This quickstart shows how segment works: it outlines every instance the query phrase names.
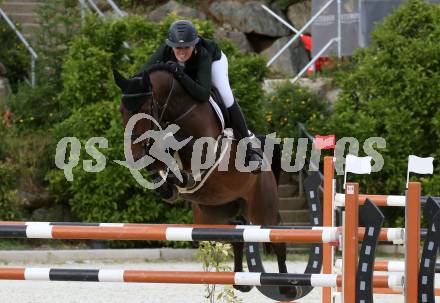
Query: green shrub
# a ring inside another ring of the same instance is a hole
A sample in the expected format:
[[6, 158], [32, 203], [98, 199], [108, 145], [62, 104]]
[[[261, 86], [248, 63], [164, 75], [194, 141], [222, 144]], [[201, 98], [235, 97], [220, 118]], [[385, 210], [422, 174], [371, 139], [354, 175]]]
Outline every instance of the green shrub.
[[9, 95], [6, 101], [7, 105], [13, 114], [12, 118], [18, 128], [24, 130], [40, 128], [45, 128], [57, 121], [63, 116], [63, 110], [59, 108], [54, 91], [57, 91], [52, 82], [46, 82], [34, 87], [32, 87], [25, 83], [19, 83], [17, 92]]
[[298, 121], [307, 125], [307, 129], [312, 133], [317, 133], [319, 128], [324, 122], [328, 115], [327, 110], [327, 106], [324, 101], [324, 97], [319, 94], [313, 92], [306, 88], [292, 84], [287, 81], [275, 89], [275, 91], [269, 95], [268, 108], [266, 115], [266, 120], [270, 125], [271, 131], [276, 132], [278, 137], [285, 138], [296, 138], [300, 136], [297, 125]]
[[[9, 80], [12, 90], [15, 92], [20, 81], [22, 81], [27, 78], [30, 79], [30, 75], [31, 57], [24, 45], [5, 21], [1, 17], [0, 24], [0, 61], [6, 68], [7, 72], [6, 76]], [[20, 30], [20, 26], [16, 27]]]
[[[385, 161], [382, 171], [374, 174], [374, 178], [368, 177], [368, 190], [376, 192], [402, 194], [404, 193], [408, 155], [431, 156], [439, 159], [440, 153], [438, 146], [440, 142], [440, 54], [438, 47], [440, 40], [440, 6], [417, 0], [410, 0], [398, 9], [373, 31], [371, 47], [359, 50], [355, 55], [353, 69], [338, 76], [342, 92], [335, 106], [333, 115], [328, 126], [340, 137], [345, 136], [356, 137], [362, 144], [367, 137], [384, 137], [387, 143], [386, 149], [379, 150]], [[435, 184], [430, 182], [430, 193], [438, 195], [440, 188], [437, 177]], [[437, 166], [436, 173], [440, 171]]]
[[[6, 141], [7, 137], [7, 133], [8, 129], [6, 124], [4, 120], [0, 120], [0, 142], [2, 142], [2, 144], [0, 144], [0, 161], [5, 159], [6, 153], [7, 153], [7, 149], [6, 144], [3, 144], [3, 143], [8, 141]], [[4, 114], [4, 113], [0, 105], [0, 115], [3, 116]]]
[[[16, 122], [20, 129], [41, 128], [46, 128], [65, 117], [68, 112], [67, 108], [60, 106], [57, 96], [62, 89], [61, 68], [64, 58], [68, 49], [67, 46], [72, 38], [79, 30], [79, 11], [77, 7], [77, 1], [69, 0], [55, 0], [53, 1], [45, 1], [37, 10], [38, 22], [40, 26], [35, 35], [35, 40], [32, 44], [38, 55], [36, 67], [36, 72], [37, 86], [33, 88], [25, 83], [15, 84], [16, 89], [13, 94], [9, 96], [7, 103], [13, 114], [14, 121]], [[16, 73], [20, 71], [21, 61], [13, 56], [10, 59], [14, 65], [12, 70]], [[28, 55], [26, 58], [27, 70], [30, 65]], [[0, 56], [7, 53], [0, 51]]]
[[16, 171], [10, 164], [0, 161], [0, 220], [6, 221], [11, 220], [22, 220], [24, 217], [23, 209], [21, 204], [22, 200], [18, 196], [16, 188], [17, 178]]
[[120, 93], [113, 83], [113, 78], [109, 68], [111, 64], [112, 55], [96, 47], [90, 45], [76, 38], [70, 48], [68, 57], [63, 67], [63, 79], [64, 89], [60, 97], [60, 102], [63, 108], [68, 111], [79, 108], [85, 105], [101, 101], [115, 99]]
[[18, 196], [19, 174], [17, 167], [14, 163], [10, 149], [11, 139], [13, 132], [4, 122], [0, 120], [0, 142], [3, 144], [0, 144], [0, 220], [19, 220], [24, 218], [25, 211], [21, 200]]
[[74, 0], [54, 0], [50, 1], [45, 1], [36, 9], [39, 27], [35, 34], [35, 48], [39, 56], [37, 65], [38, 79], [38, 84], [43, 84], [49, 82], [52, 86], [53, 90], [52, 95], [56, 95], [62, 87], [61, 77], [61, 68], [68, 49], [68, 46], [71, 41], [78, 33], [80, 29], [80, 11], [78, 7], [78, 1]]
[[47, 132], [43, 130], [20, 130], [13, 125], [7, 127], [4, 123], [0, 123], [0, 142], [2, 142], [0, 149], [0, 163], [3, 162], [14, 172], [14, 188], [21, 192], [32, 193], [40, 193], [45, 185], [44, 177], [49, 169], [53, 167], [53, 159], [48, 156], [51, 152], [50, 147], [52, 142], [50, 136], [47, 136]]

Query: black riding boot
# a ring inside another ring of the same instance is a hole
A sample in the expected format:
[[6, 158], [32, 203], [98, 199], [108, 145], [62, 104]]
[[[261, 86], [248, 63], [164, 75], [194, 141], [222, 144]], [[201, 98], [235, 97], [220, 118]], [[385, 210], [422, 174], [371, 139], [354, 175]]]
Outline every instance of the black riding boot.
[[[230, 122], [233, 129], [235, 138], [238, 140], [245, 138], [250, 138], [255, 137], [254, 134], [249, 131], [246, 123], [245, 118], [238, 103], [234, 101], [233, 105], [230, 107], [228, 109], [230, 117]], [[263, 159], [262, 152], [260, 148], [253, 148], [249, 142], [246, 152], [246, 161], [247, 165], [250, 161], [258, 162], [257, 168], [251, 172], [256, 173], [261, 172], [261, 168], [263, 164]]]

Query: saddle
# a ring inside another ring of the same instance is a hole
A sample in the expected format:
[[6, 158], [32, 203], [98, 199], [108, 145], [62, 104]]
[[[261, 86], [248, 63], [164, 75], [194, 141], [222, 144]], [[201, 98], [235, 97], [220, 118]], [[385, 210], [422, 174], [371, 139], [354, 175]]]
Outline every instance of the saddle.
[[213, 86], [211, 89], [211, 97], [220, 110], [222, 112], [218, 113], [217, 111], [214, 105], [213, 105], [215, 113], [216, 112], [221, 123], [222, 125], [222, 117], [219, 116], [220, 113], [223, 117], [224, 124], [224, 128], [232, 128], [230, 121], [230, 117], [229, 112], [217, 88]]
[[[193, 193], [202, 187], [204, 183], [214, 170], [220, 163], [224, 157], [227, 151], [230, 146], [230, 142], [223, 142], [222, 138], [233, 138], [233, 133], [230, 131], [226, 131], [226, 128], [231, 128], [229, 112], [224, 103], [218, 90], [214, 86], [211, 90], [211, 96], [209, 101], [222, 127], [222, 133], [217, 139], [216, 145], [214, 149], [215, 157], [215, 163], [211, 168], [207, 169], [200, 170], [200, 173], [193, 176], [192, 177], [195, 182], [193, 186], [189, 188], [184, 188], [177, 186], [179, 193]], [[180, 167], [182, 167], [180, 159], [176, 159]], [[174, 157], [178, 157], [178, 153], [176, 153]]]

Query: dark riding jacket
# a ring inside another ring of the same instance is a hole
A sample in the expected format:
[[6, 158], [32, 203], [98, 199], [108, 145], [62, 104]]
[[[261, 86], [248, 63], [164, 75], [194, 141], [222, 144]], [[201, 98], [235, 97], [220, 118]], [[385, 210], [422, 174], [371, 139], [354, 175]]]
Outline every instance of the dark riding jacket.
[[[206, 39], [200, 37], [200, 40], [197, 44], [190, 58], [185, 62], [184, 73], [182, 77], [178, 79], [181, 84], [188, 93], [195, 99], [200, 102], [204, 102], [209, 100], [211, 88], [211, 66], [213, 61], [218, 61], [221, 57], [221, 51], [216, 42]], [[164, 43], [159, 48], [142, 67], [138, 74], [146, 70], [151, 66], [158, 63], [165, 63], [169, 61], [177, 62], [177, 60], [171, 47], [170, 47]]]

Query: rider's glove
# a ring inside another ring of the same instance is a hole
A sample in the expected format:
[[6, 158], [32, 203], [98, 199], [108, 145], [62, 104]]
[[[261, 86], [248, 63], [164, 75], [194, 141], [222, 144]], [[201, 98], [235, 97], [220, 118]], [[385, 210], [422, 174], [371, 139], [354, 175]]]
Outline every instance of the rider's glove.
[[184, 72], [184, 66], [183, 66], [176, 62], [172, 61], [170, 61], [166, 62], [166, 64], [169, 68], [172, 73], [177, 77], [175, 78], [180, 78], [183, 76]]

